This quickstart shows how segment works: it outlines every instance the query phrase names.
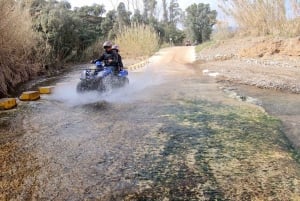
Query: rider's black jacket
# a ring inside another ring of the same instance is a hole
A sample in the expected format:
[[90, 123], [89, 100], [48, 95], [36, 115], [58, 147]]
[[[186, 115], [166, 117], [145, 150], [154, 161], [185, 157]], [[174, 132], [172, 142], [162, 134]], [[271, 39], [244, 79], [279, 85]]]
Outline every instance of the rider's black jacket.
[[119, 53], [117, 53], [118, 55], [118, 66], [120, 69], [118, 70], [123, 70], [124, 66], [123, 65], [122, 58]]
[[119, 63], [119, 59], [118, 54], [116, 51], [112, 50], [108, 51], [106, 51], [101, 55], [99, 59], [96, 60], [92, 63], [96, 63], [98, 61], [104, 62], [105, 66], [111, 66], [118, 67]]

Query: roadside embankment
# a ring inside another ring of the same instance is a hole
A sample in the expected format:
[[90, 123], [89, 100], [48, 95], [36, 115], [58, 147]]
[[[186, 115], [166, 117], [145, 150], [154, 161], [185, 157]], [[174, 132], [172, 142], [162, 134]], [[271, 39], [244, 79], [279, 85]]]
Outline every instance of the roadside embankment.
[[300, 93], [300, 68], [299, 64], [300, 60], [300, 37], [288, 39], [260, 37], [262, 38], [231, 39], [224, 41], [220, 41], [214, 42], [204, 48], [198, 47], [201, 51], [197, 53], [197, 62], [205, 66], [205, 73], [211, 73], [218, 81], [250, 85], [262, 88], [280, 90], [295, 93]]

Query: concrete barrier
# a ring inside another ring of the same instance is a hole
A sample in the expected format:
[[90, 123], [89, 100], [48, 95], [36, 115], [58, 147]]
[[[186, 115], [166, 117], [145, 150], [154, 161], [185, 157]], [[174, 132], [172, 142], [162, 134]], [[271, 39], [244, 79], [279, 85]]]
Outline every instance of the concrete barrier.
[[53, 93], [54, 87], [55, 86], [47, 86], [43, 87], [39, 87], [39, 93], [42, 94], [49, 94]]
[[39, 91], [29, 91], [27, 92], [23, 92], [21, 96], [18, 98], [22, 101], [34, 101], [40, 99], [40, 95]]
[[135, 70], [139, 69], [143, 67], [149, 63], [149, 60], [145, 60], [145, 61], [140, 62], [136, 64], [131, 65], [126, 68], [128, 70]]
[[8, 110], [13, 108], [17, 106], [17, 103], [15, 98], [2, 98], [4, 99], [0, 99], [0, 109], [3, 110]]

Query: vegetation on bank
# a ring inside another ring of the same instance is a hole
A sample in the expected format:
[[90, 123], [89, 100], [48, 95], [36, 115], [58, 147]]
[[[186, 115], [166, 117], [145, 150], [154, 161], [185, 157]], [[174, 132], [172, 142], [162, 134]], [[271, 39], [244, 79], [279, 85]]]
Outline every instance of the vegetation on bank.
[[211, 40], [212, 41], [208, 41], [203, 43], [196, 46], [196, 53], [198, 53], [202, 51], [202, 50], [211, 46], [215, 44], [215, 41]]
[[159, 37], [157, 33], [155, 31], [153, 27], [146, 25], [137, 25], [139, 24], [128, 27], [127, 27], [123, 29], [116, 35], [115, 42], [117, 44], [121, 47], [126, 47], [122, 52], [122, 56], [128, 57], [131, 58], [138, 57], [149, 56], [159, 49]]
[[[295, 37], [300, 35], [300, 5], [299, 1], [293, 0], [275, 0], [271, 1], [265, 0], [256, 1], [248, 0], [219, 0], [220, 3], [220, 7], [224, 13], [232, 19], [233, 19], [237, 26], [235, 31], [228, 27], [228, 22], [224, 21], [217, 24], [217, 29], [224, 33], [216, 36], [223, 38], [224, 37], [232, 37], [234, 32], [239, 35], [246, 36], [265, 36], [267, 35], [272, 36]], [[224, 30], [226, 26], [227, 31]]]
[[[147, 56], [155, 52], [161, 44], [171, 43], [177, 45], [183, 44], [185, 39], [201, 42], [209, 39], [212, 28], [215, 22], [216, 12], [209, 9], [209, 5], [199, 4], [193, 4], [184, 12], [176, 0], [167, 1], [149, 0], [144, 0], [140, 6], [126, 5], [122, 2], [114, 9], [106, 12], [105, 5], [96, 4], [73, 9], [71, 5], [68, 1], [48, 0], [0, 0], [0, 35], [1, 39], [0, 54], [0, 97], [4, 97], [13, 92], [17, 84], [28, 80], [37, 75], [49, 73], [59, 70], [64, 63], [88, 61], [92, 58], [97, 57], [102, 51], [102, 43], [106, 40], [111, 40], [117, 42], [121, 46], [122, 52], [126, 57]], [[202, 19], [196, 16], [206, 16], [207, 12], [211, 17]], [[185, 26], [184, 30], [178, 28], [180, 24]], [[162, 3], [163, 10], [160, 9]], [[163, 16], [162, 20], [159, 16]]]

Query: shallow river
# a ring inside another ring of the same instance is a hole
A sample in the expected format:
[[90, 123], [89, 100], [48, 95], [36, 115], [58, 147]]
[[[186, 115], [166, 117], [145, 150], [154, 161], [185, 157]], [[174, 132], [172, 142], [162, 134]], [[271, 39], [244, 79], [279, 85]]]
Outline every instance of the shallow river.
[[[8, 112], [2, 112], [0, 116], [1, 129], [0, 160], [0, 200], [155, 200], [300, 200], [300, 166], [297, 153], [285, 136], [283, 126], [280, 120], [269, 115], [262, 108], [244, 101], [239, 101], [230, 97], [211, 79], [203, 76], [201, 70], [191, 64], [193, 47], [177, 47], [163, 50], [153, 57], [149, 65], [139, 71], [130, 73], [130, 84], [126, 88], [101, 94], [93, 92], [82, 95], [75, 92], [79, 71], [74, 71], [63, 78], [61, 83], [57, 83], [55, 93], [36, 102], [20, 103], [18, 109]], [[255, 97], [249, 90], [238, 92]]]

